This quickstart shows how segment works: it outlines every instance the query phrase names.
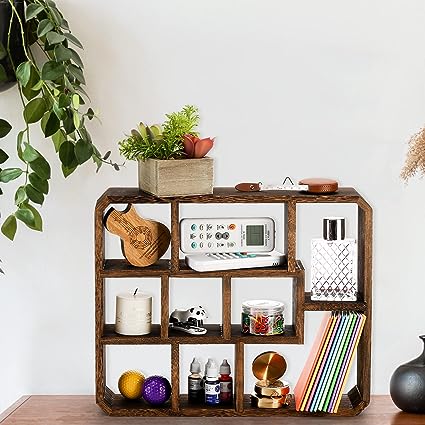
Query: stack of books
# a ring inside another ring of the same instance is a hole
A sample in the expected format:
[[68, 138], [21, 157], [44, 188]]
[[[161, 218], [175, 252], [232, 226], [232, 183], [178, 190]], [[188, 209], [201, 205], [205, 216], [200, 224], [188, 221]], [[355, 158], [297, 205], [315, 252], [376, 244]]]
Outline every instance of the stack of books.
[[333, 312], [325, 315], [309, 356], [294, 391], [296, 411], [336, 413], [342, 397], [342, 393], [347, 379], [366, 319], [365, 314], [354, 312]]

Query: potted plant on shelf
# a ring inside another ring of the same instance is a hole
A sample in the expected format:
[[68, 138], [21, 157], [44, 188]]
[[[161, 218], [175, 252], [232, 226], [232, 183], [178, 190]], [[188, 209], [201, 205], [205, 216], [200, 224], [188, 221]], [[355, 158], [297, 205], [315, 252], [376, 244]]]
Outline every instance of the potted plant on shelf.
[[119, 142], [119, 148], [122, 155], [129, 160], [137, 160], [139, 168], [139, 188], [144, 191], [160, 197], [211, 194], [213, 190], [213, 159], [205, 156], [213, 146], [215, 140], [211, 138], [200, 138], [197, 129], [199, 122], [198, 108], [187, 104], [181, 111], [166, 115], [166, 120], [162, 126], [157, 124], [150, 126], [140, 123], [137, 130], [133, 129], [130, 135], [123, 140]]
[[[90, 108], [85, 107], [88, 97], [84, 89], [84, 65], [77, 51], [83, 47], [80, 41], [72, 34], [68, 23], [53, 0], [0, 0], [0, 92], [10, 87], [16, 82], [20, 98], [22, 102], [23, 128], [17, 135], [16, 151], [15, 155], [23, 165], [0, 168], [0, 195], [2, 195], [1, 184], [23, 180], [17, 187], [14, 202], [16, 210], [3, 221], [1, 228], [2, 233], [12, 241], [15, 237], [18, 221], [22, 222], [31, 229], [41, 231], [43, 227], [41, 215], [35, 205], [42, 205], [49, 191], [50, 165], [41, 152], [35, 148], [30, 133], [33, 124], [39, 123], [45, 138], [51, 138], [56, 152], [60, 160], [63, 174], [66, 178], [81, 165], [91, 158], [98, 168], [105, 162], [111, 165], [117, 170], [120, 166], [108, 160], [110, 152], [101, 156], [86, 127], [86, 122], [94, 118], [96, 113]], [[0, 138], [9, 137], [12, 127], [7, 120], [0, 118]], [[0, 165], [5, 164], [11, 155], [3, 146], [0, 150]]]

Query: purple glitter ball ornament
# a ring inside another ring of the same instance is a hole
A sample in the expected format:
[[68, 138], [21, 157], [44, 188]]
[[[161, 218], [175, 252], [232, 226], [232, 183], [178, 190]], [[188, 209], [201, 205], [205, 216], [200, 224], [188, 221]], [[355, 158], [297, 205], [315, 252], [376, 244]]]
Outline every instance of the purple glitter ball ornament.
[[147, 378], [144, 383], [142, 392], [142, 396], [147, 403], [154, 405], [161, 405], [167, 402], [170, 397], [171, 393], [171, 386], [169, 382], [166, 378], [162, 376], [155, 375]]

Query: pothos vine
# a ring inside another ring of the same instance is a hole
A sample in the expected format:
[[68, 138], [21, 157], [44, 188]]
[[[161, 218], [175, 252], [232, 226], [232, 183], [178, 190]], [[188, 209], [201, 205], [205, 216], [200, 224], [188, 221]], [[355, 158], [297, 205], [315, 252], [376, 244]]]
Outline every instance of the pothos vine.
[[[5, 184], [23, 177], [22, 184], [17, 187], [14, 199], [16, 210], [3, 221], [0, 231], [11, 240], [14, 239], [19, 221], [35, 231], [43, 231], [43, 222], [41, 216], [35, 205], [42, 205], [49, 190], [49, 181], [51, 177], [51, 168], [45, 157], [31, 144], [30, 129], [33, 124], [39, 123], [45, 137], [52, 140], [54, 148], [60, 159], [63, 175], [66, 177], [91, 158], [98, 170], [104, 162], [119, 170], [120, 166], [109, 159], [111, 151], [102, 156], [94, 143], [86, 126], [87, 121], [97, 117], [92, 108], [83, 108], [89, 99], [85, 90], [84, 65], [76, 49], [84, 49], [81, 43], [72, 33], [67, 21], [53, 0], [26, 0], [25, 18], [19, 13], [14, 0], [8, 0], [11, 10], [6, 47], [0, 43], [0, 60], [6, 66], [0, 65], [0, 83], [7, 80], [6, 68], [13, 70], [17, 80], [18, 90], [23, 108], [24, 129], [18, 132], [16, 142], [16, 155], [23, 164], [21, 167], [0, 168], [0, 183]], [[19, 64], [15, 62], [11, 44], [12, 31], [15, 25], [17, 20], [25, 60]], [[0, 139], [8, 136], [12, 128], [7, 120], [0, 118]], [[0, 164], [4, 164], [9, 158], [9, 154], [0, 148]], [[40, 50], [45, 58], [41, 61], [36, 59], [35, 50]], [[0, 195], [3, 194], [0, 184]]]

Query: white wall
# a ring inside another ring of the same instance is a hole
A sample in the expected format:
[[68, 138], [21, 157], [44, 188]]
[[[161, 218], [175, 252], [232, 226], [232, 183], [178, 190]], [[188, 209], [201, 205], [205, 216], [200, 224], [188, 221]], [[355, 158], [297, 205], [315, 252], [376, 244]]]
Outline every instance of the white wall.
[[[117, 159], [116, 141], [141, 119], [148, 122], [162, 121], [164, 112], [175, 111], [188, 102], [199, 106], [202, 117], [202, 134], [218, 137], [212, 154], [216, 160], [216, 185], [232, 185], [242, 180], [280, 181], [284, 177], [328, 176], [337, 178], [342, 185], [355, 186], [373, 206], [375, 214], [373, 358], [373, 393], [387, 393], [390, 374], [398, 364], [412, 358], [422, 349], [417, 336], [424, 332], [423, 298], [425, 294], [422, 263], [425, 228], [423, 221], [424, 181], [413, 181], [406, 188], [398, 178], [408, 138], [425, 120], [424, 2], [420, 0], [293, 1], [283, 0], [155, 0], [111, 1], [58, 0], [74, 31], [84, 43], [87, 83], [94, 105], [101, 110], [103, 125], [92, 124], [94, 138], [104, 151], [112, 149]], [[0, 252], [6, 275], [0, 278], [0, 307], [2, 328], [0, 348], [0, 411], [23, 393], [94, 393], [93, 209], [96, 200], [108, 186], [136, 186], [136, 165], [130, 162], [119, 174], [105, 166], [96, 177], [93, 166], [87, 164], [65, 182], [55, 166], [50, 195], [42, 210], [46, 225], [42, 235], [20, 228], [15, 243], [0, 239]], [[0, 115], [14, 122], [16, 130], [21, 126], [17, 90], [12, 90], [0, 96]], [[279, 347], [288, 357], [293, 381], [307, 354], [303, 347]], [[298, 238], [305, 243], [320, 226], [311, 220], [314, 214], [302, 211], [302, 218], [306, 224]], [[52, 146], [36, 134], [35, 143], [57, 165]], [[1, 212], [6, 216], [11, 209], [12, 185], [1, 199]], [[309, 316], [306, 337], [310, 343], [318, 320]], [[151, 373], [163, 370], [164, 362], [139, 366]], [[299, 256], [308, 263], [308, 249], [301, 244]], [[15, 143], [12, 137], [1, 143], [12, 149]], [[125, 355], [117, 351], [114, 356], [119, 361]], [[214, 294], [211, 305], [219, 303]]]

